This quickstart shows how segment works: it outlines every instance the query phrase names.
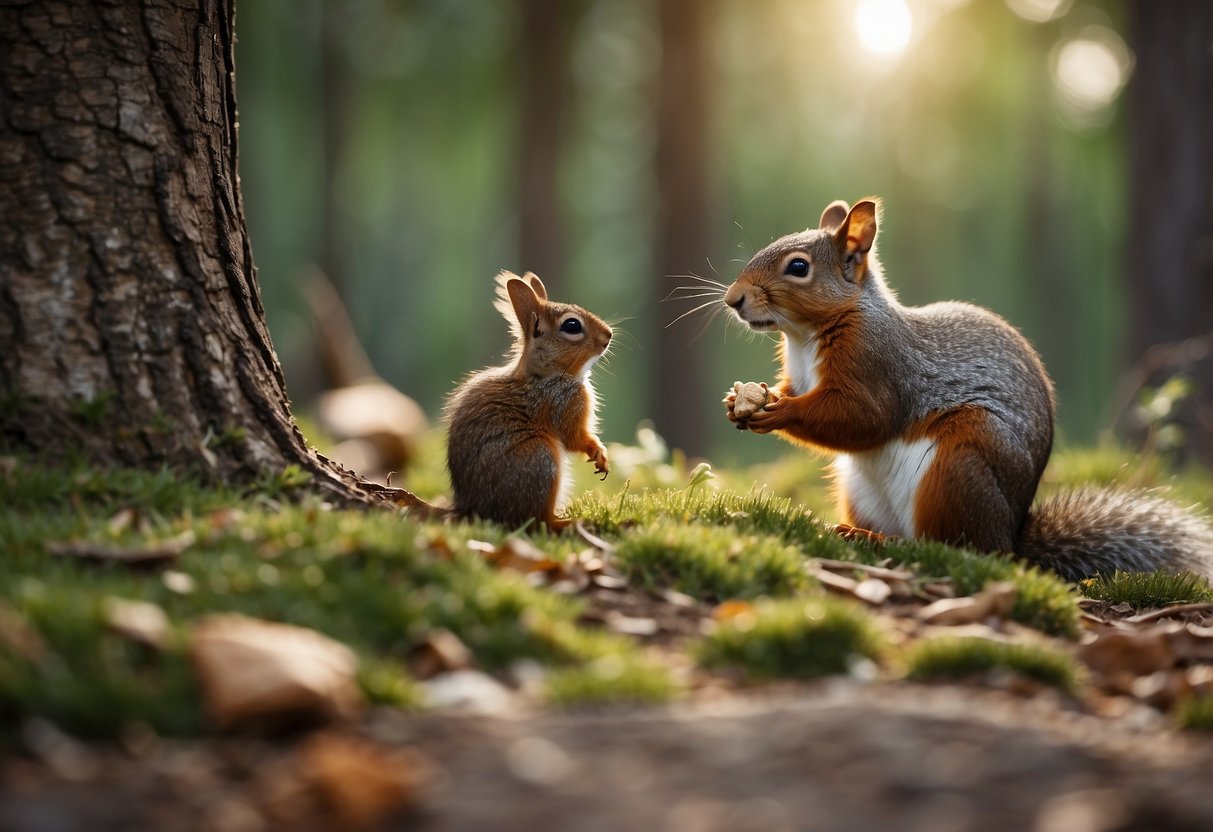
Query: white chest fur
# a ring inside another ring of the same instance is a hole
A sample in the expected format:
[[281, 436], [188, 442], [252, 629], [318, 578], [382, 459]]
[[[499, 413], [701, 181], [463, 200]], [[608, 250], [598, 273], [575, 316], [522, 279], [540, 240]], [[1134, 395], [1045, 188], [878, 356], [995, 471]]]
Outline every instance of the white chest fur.
[[820, 380], [818, 372], [820, 361], [815, 333], [807, 338], [784, 333], [784, 367], [796, 395], [803, 395], [816, 388]]
[[919, 536], [914, 521], [914, 503], [918, 488], [935, 455], [934, 440], [921, 439], [910, 442], [895, 440], [874, 450], [853, 454], [841, 454], [835, 460], [833, 470], [841, 494], [853, 508], [853, 521], [874, 531], [910, 538]]

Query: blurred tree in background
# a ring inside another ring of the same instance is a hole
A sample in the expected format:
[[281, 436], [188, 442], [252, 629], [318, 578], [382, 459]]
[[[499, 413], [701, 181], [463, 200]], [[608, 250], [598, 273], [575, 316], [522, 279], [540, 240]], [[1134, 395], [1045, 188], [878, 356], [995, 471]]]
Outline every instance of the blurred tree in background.
[[[1063, 437], [1087, 442], [1118, 415], [1117, 380], [1149, 344], [1210, 332], [1210, 101], [1208, 4], [1202, 0], [1171, 4], [1101, 0], [850, 0], [730, 2], [706, 0], [280, 0], [243, 3], [237, 27], [243, 185], [270, 326], [296, 402], [321, 385], [298, 283], [308, 263], [320, 263], [340, 288], [377, 370], [435, 413], [458, 377], [499, 359], [507, 346], [506, 328], [491, 309], [492, 277], [500, 268], [538, 271], [554, 294], [622, 323], [614, 357], [594, 374], [602, 397], [605, 440], [628, 440], [643, 417], [685, 449], [726, 463], [784, 451], [777, 443], [744, 441], [721, 416], [719, 392], [735, 379], [771, 379], [774, 345], [700, 312], [668, 325], [699, 300], [659, 302], [690, 273], [728, 284], [751, 253], [776, 236], [811, 225], [829, 200], [879, 194], [886, 202], [879, 245], [890, 283], [909, 304], [959, 298], [988, 306], [1011, 320], [1038, 346], [1058, 385]], [[1170, 334], [1164, 306], [1150, 325], [1130, 313], [1147, 307], [1156, 245], [1185, 245], [1188, 278], [1176, 289], [1185, 324]], [[1155, 189], [1166, 159], [1189, 194], [1184, 204]], [[1135, 75], [1140, 82], [1129, 125], [1122, 91]], [[1173, 223], [1162, 206], [1182, 207], [1187, 220]]]

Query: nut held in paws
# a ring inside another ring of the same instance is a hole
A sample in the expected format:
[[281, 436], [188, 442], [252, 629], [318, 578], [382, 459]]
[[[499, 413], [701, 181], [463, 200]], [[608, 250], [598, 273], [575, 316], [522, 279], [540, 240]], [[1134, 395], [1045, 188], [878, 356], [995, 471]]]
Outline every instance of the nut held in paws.
[[756, 412], [764, 407], [768, 400], [769, 393], [764, 385], [754, 382], [748, 382], [741, 385], [736, 394], [736, 399], [733, 411], [735, 418], [742, 419], [748, 418]]

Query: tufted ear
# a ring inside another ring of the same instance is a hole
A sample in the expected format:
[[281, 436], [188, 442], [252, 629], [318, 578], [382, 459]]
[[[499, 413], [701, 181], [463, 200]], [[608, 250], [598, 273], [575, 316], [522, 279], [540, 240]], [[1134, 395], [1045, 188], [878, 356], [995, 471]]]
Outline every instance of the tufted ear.
[[523, 279], [527, 281], [541, 302], [546, 302], [548, 298], [545, 286], [537, 275], [529, 271], [524, 274]]
[[867, 198], [857, 203], [850, 210], [834, 234], [836, 246], [846, 265], [844, 274], [850, 282], [860, 282], [866, 273], [867, 257], [873, 245], [877, 231], [877, 219], [878, 205], [874, 198]]
[[533, 327], [537, 326], [540, 310], [543, 303], [529, 282], [521, 278], [508, 279], [505, 287], [512, 305], [513, 313], [520, 332], [529, 333]]
[[[509, 285], [515, 282], [529, 289], [528, 283], [511, 271], [503, 270], [496, 277], [497, 288], [494, 306], [509, 324], [512, 337], [516, 340], [521, 339], [525, 331], [531, 324], [531, 320], [528, 316], [524, 327], [517, 315], [516, 308]], [[534, 295], [533, 290], [529, 291]]]
[[836, 200], [829, 204], [824, 210], [821, 216], [819, 224], [819, 229], [833, 232], [837, 230], [845, 220], [847, 216], [849, 207], [845, 201], [841, 200]]

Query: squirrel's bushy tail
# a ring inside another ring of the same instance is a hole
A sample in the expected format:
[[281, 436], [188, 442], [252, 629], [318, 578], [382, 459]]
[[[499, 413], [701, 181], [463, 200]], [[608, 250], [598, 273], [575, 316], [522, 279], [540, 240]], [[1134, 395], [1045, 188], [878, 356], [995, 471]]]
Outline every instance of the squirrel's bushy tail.
[[1016, 551], [1020, 557], [1054, 571], [1072, 581], [1115, 572], [1189, 571], [1213, 580], [1213, 525], [1205, 518], [1151, 493], [1127, 490], [1084, 488], [1048, 498], [1033, 508], [1021, 532]]

